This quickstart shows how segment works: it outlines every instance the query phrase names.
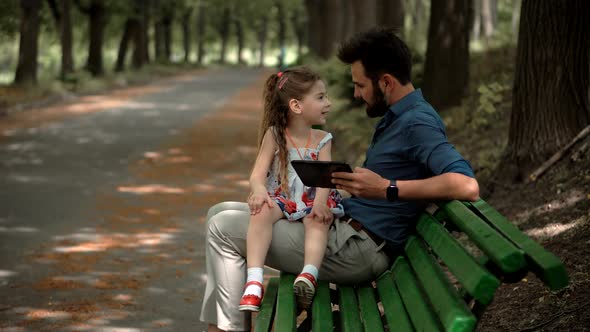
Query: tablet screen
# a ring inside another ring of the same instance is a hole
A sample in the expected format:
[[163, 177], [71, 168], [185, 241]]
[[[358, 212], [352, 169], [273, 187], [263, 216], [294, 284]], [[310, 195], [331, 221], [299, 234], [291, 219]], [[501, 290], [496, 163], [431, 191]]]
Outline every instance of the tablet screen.
[[298, 160], [293, 160], [291, 163], [297, 174], [301, 179], [304, 185], [311, 187], [331, 188], [335, 188], [335, 186], [331, 181], [331, 174], [334, 172], [353, 172], [350, 166], [344, 162], [332, 161], [320, 161]]

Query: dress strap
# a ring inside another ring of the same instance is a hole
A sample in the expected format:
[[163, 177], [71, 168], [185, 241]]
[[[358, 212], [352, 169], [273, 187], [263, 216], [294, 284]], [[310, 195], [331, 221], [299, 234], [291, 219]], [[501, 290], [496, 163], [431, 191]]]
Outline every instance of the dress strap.
[[317, 150], [321, 150], [325, 144], [331, 140], [333, 138], [331, 133], [329, 133], [325, 135], [319, 143], [317, 149]]

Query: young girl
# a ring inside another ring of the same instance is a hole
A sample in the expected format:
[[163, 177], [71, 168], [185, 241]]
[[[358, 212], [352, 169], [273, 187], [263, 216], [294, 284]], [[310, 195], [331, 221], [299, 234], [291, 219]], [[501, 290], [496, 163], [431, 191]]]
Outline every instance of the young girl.
[[263, 294], [263, 268], [267, 252], [271, 241], [273, 223], [284, 218], [294, 222], [302, 221], [305, 227], [304, 260], [303, 270], [295, 280], [294, 289], [298, 305], [304, 308], [308, 308], [314, 296], [318, 271], [325, 253], [329, 228], [335, 216], [340, 217], [344, 215], [340, 196], [337, 191], [324, 188], [311, 188], [304, 186], [290, 164], [290, 160], [331, 160], [331, 134], [311, 127], [325, 124], [331, 104], [327, 96], [325, 84], [317, 74], [304, 67], [298, 67], [274, 74], [267, 79], [264, 94], [265, 105], [259, 138], [259, 152], [250, 179], [251, 192], [248, 200], [251, 216], [247, 236], [247, 282], [239, 306], [240, 310], [258, 311]]

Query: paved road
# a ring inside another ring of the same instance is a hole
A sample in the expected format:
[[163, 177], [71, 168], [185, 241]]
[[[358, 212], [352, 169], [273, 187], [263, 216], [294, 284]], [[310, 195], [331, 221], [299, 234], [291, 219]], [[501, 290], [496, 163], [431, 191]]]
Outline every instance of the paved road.
[[[200, 331], [205, 328], [198, 320], [203, 282], [202, 222], [195, 222], [193, 213], [203, 213], [205, 206], [170, 212], [175, 205], [170, 200], [170, 210], [145, 207], [144, 192], [161, 194], [155, 199], [166, 200], [165, 194], [175, 194], [175, 188], [161, 185], [139, 186], [134, 165], [140, 160], [157, 160], [163, 155], [155, 152], [178, 135], [221, 106], [241, 88], [252, 84], [262, 72], [252, 69], [232, 69], [200, 73], [192, 77], [164, 82], [159, 91], [147, 94], [103, 111], [73, 117], [39, 127], [10, 132], [10, 136], [0, 142], [0, 331]], [[182, 160], [182, 151], [168, 149], [168, 160]], [[161, 262], [172, 260], [177, 268], [158, 271]], [[106, 98], [94, 100], [98, 104], [108, 102]], [[176, 247], [179, 243], [192, 245]]]

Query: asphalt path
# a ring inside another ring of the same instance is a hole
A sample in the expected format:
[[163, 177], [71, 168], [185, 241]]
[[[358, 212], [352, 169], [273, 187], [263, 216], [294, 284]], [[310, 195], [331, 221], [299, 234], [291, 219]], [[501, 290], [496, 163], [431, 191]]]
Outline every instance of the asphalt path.
[[[241, 89], [254, 83], [261, 74], [260, 70], [231, 68], [208, 71], [160, 82], [154, 91], [109, 106], [109, 95], [95, 98], [93, 106], [106, 105], [101, 111], [73, 116], [38, 126], [7, 131], [0, 143], [0, 331], [202, 331], [206, 327], [197, 320], [202, 296], [204, 258], [202, 242], [205, 228], [191, 214], [206, 211], [206, 205], [176, 213], [164, 222], [160, 211], [143, 208], [142, 213], [161, 218], [151, 219], [152, 224], [162, 223], [156, 232], [133, 228], [136, 216], [121, 211], [141, 206], [141, 190], [174, 193], [174, 188], [161, 186], [137, 187], [121, 185], [137, 182], [137, 175], [131, 167], [141, 160], [159, 159], [154, 151], [220, 108]], [[177, 264], [181, 268], [158, 272], [156, 261], [170, 259], [170, 255], [158, 249], [158, 244], [169, 244], [173, 242], [194, 243], [190, 248], [178, 248]], [[170, 150], [171, 156], [181, 152]], [[178, 232], [180, 222], [184, 232]], [[107, 260], [104, 252], [110, 248]], [[108, 230], [108, 222], [115, 226]]]

